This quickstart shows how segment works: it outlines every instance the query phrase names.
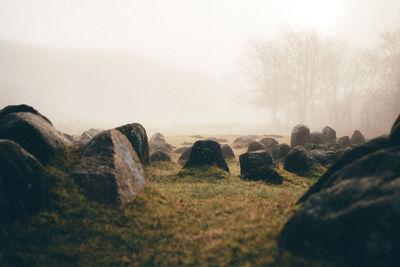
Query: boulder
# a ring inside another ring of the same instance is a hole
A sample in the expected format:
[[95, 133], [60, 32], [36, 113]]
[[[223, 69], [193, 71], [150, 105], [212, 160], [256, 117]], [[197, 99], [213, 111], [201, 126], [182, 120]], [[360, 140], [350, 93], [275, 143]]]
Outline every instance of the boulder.
[[247, 152], [251, 152], [259, 150], [264, 150], [265, 148], [263, 144], [259, 142], [255, 141], [256, 142], [251, 142], [248, 147]]
[[166, 143], [166, 141], [164, 137], [161, 133], [155, 133], [150, 140], [149, 145], [151, 151], [159, 151], [157, 150], [163, 151], [167, 153], [171, 153], [174, 148], [172, 145]]
[[250, 135], [246, 136], [242, 136], [238, 138], [236, 138], [233, 142], [233, 147], [238, 149], [247, 148], [251, 142], [255, 142], [257, 138], [253, 135]]
[[303, 147], [309, 151], [312, 150], [317, 150], [315, 149], [322, 150], [327, 150], [326, 146], [322, 145], [323, 144], [308, 143]]
[[148, 165], [149, 163], [149, 147], [147, 135], [145, 128], [140, 124], [138, 123], [130, 123], [132, 124], [127, 124], [119, 127], [116, 129], [126, 136], [135, 150], [140, 160], [143, 165]]
[[354, 145], [360, 145], [366, 142], [365, 139], [365, 138], [359, 130], [355, 130], [352, 136], [351, 137], [351, 144]]
[[316, 149], [314, 150], [310, 150], [310, 153], [313, 158], [314, 159], [320, 164], [324, 166], [326, 166], [334, 163], [338, 158], [335, 152], [333, 151], [329, 151]]
[[296, 147], [292, 149], [286, 157], [284, 163], [284, 169], [290, 172], [297, 173], [309, 170], [313, 165], [315, 163], [313, 158], [312, 157], [312, 156], [304, 147], [300, 146], [296, 146]]
[[391, 146], [362, 156], [336, 171], [330, 173], [329, 177], [318, 190], [306, 198], [302, 206], [287, 223], [284, 227], [278, 239], [279, 247], [290, 251], [294, 254], [308, 257], [332, 259], [345, 263], [350, 266], [397, 266], [400, 259], [400, 227], [400, 146]]
[[239, 156], [240, 167], [241, 171], [241, 176], [243, 179], [255, 181], [260, 180], [275, 184], [282, 184], [283, 178], [271, 167], [275, 167], [276, 165], [271, 156], [266, 152], [259, 151], [259, 152], [246, 153]]
[[310, 132], [309, 128], [306, 125], [300, 124], [294, 127], [291, 134], [291, 147], [293, 148], [299, 145], [303, 146], [308, 143], [309, 143], [310, 137]]
[[351, 145], [351, 141], [349, 136], [344, 136], [339, 138], [337, 144], [338, 142], [338, 144], [341, 148], [345, 148]]
[[44, 175], [44, 168], [38, 160], [14, 141], [1, 139], [0, 142], [0, 225], [8, 222], [12, 222], [13, 219], [24, 217], [35, 213], [46, 206], [48, 194], [46, 181]]
[[162, 151], [157, 151], [155, 152], [151, 155], [150, 160], [151, 162], [162, 161], [166, 161], [170, 162], [171, 160], [170, 156], [166, 153]]
[[97, 135], [103, 132], [105, 130], [100, 129], [96, 129], [92, 128], [86, 131], [85, 131], [81, 134], [79, 144], [81, 145], [85, 145]]
[[199, 140], [201, 141], [196, 141], [191, 150], [191, 152], [188, 160], [184, 166], [184, 168], [199, 167], [210, 165], [214, 165], [219, 168], [228, 172], [230, 171], [223, 157], [220, 145], [216, 142], [211, 140]]
[[191, 153], [192, 147], [190, 147], [186, 149], [181, 155], [178, 160], [183, 166], [189, 158]]
[[16, 142], [43, 163], [48, 162], [58, 151], [63, 150], [68, 146], [72, 145], [72, 142], [66, 138], [63, 134], [53, 127], [53, 125], [46, 119], [39, 115], [29, 112], [18, 112], [14, 113], [9, 113], [0, 119], [0, 139], [9, 139]]
[[9, 114], [13, 113], [26, 112], [34, 114], [40, 117], [52, 125], [51, 121], [46, 117], [37, 111], [37, 110], [30, 106], [23, 104], [21, 105], [11, 105], [7, 106], [1, 110], [0, 111], [0, 119], [1, 119]]
[[221, 148], [224, 159], [231, 159], [235, 158], [235, 155], [232, 149], [228, 144], [225, 144], [221, 146]]
[[323, 142], [323, 138], [322, 133], [314, 131], [315, 132], [311, 132], [310, 137], [310, 143], [318, 144], [322, 144]]
[[284, 159], [290, 151], [291, 150], [290, 146], [284, 143], [283, 143], [278, 146], [278, 154], [277, 158], [280, 159]]
[[268, 138], [264, 138], [259, 141], [261, 143], [265, 146], [263, 147], [270, 148], [277, 148], [279, 146], [279, 142], [277, 141], [273, 138], [267, 137]]
[[336, 131], [330, 127], [328, 126], [327, 126], [322, 129], [322, 142], [325, 143], [331, 143], [332, 141], [336, 141]]
[[144, 191], [144, 187], [146, 182], [141, 163], [136, 153], [127, 137], [117, 130], [113, 129], [101, 133], [96, 136], [83, 148], [81, 161], [75, 168], [72, 174], [76, 183], [84, 189], [89, 199], [105, 204], [114, 205], [123, 205], [133, 200], [139, 194]]

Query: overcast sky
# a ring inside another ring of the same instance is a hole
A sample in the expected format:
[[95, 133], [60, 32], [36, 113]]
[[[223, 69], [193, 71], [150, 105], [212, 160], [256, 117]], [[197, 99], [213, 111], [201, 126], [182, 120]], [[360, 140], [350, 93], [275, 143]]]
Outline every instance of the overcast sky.
[[[157, 83], [147, 87], [148, 93], [144, 99], [158, 99], [154, 102], [159, 104], [169, 91], [176, 99], [168, 99], [172, 107], [163, 106], [139, 115], [140, 109], [130, 113], [120, 106], [113, 107], [112, 115], [123, 119], [115, 119], [115, 123], [130, 122], [129, 120], [142, 120], [143, 124], [152, 126], [193, 122], [214, 123], [244, 121], [251, 117], [253, 123], [267, 116], [243, 100], [245, 92], [236, 81], [240, 63], [248, 47], [249, 40], [263, 39], [274, 36], [283, 27], [314, 27], [320, 34], [341, 38], [360, 45], [368, 45], [376, 41], [379, 33], [390, 29], [400, 22], [400, 0], [242, 0], [162, 0], [156, 1], [112, 0], [0, 0], [0, 39], [38, 48], [47, 47], [54, 49], [92, 51], [96, 53], [120, 53], [159, 64], [161, 69], [172, 69], [175, 76], [165, 89]], [[54, 95], [52, 106], [33, 98], [30, 104], [46, 111], [55, 123], [64, 127], [74, 121], [88, 121], [101, 121], [105, 115], [101, 110], [93, 111], [84, 110], [84, 105], [74, 107], [76, 112], [53, 108], [66, 101], [71, 105], [76, 97], [66, 96], [63, 92], [64, 100]], [[1, 106], [27, 100], [19, 95], [24, 91], [34, 87], [38, 95], [44, 98], [51, 88], [45, 88], [44, 79], [51, 79], [52, 90], [66, 90], [65, 85], [57, 87], [60, 82], [42, 73], [42, 77], [15, 76], [27, 80], [28, 84], [18, 84], [20, 91], [10, 88], [0, 87]], [[24, 58], [19, 57], [19, 65], [0, 77], [0, 84], [14, 85], [12, 78], [19, 68], [24, 68]], [[202, 112], [184, 105], [186, 99], [192, 95], [193, 90], [200, 92], [196, 97], [202, 104]], [[114, 94], [126, 97], [126, 90], [144, 90], [139, 88], [131, 88], [121, 85], [112, 89]], [[85, 81], [83, 89], [81, 80], [69, 83], [80, 90], [98, 90]], [[178, 82], [179, 76], [188, 71], [196, 84], [191, 90], [190, 81]], [[106, 126], [112, 123], [108, 121], [102, 125], [90, 122], [87, 127]], [[83, 100], [88, 104], [96, 100], [91, 97]], [[72, 63], [63, 68], [76, 68]], [[60, 63], [51, 62], [57, 69]], [[5, 63], [0, 57], [0, 65]], [[130, 62], [124, 62], [125, 66], [129, 66]], [[115, 75], [111, 75], [109, 79], [115, 79]], [[218, 103], [223, 106], [215, 108]]]

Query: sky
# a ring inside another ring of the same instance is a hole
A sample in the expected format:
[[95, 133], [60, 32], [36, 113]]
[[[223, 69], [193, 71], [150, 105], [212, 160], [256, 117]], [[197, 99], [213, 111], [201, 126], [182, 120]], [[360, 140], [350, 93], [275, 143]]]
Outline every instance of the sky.
[[[193, 125], [207, 124], [218, 125], [218, 131], [224, 131], [223, 123], [262, 124], [267, 121], [267, 111], [252, 105], [248, 99], [248, 89], [240, 82], [240, 68], [251, 40], [270, 39], [286, 27], [313, 28], [322, 35], [340, 38], [357, 45], [368, 46], [376, 42], [379, 34], [400, 23], [400, 0], [244, 0], [190, 0], [150, 0], [146, 1], [122, 0], [71, 0], [67, 1], [51, 0], [0, 0], [0, 40], [4, 41], [0, 48], [0, 69], [3, 73], [0, 77], [0, 107], [25, 101], [49, 116], [55, 125], [66, 131], [76, 133], [85, 128], [119, 126], [114, 124], [137, 121], [155, 130], [170, 126], [190, 125], [199, 132]], [[104, 106], [109, 98], [116, 104]], [[129, 98], [141, 99], [130, 105]], [[145, 65], [142, 70], [139, 64]], [[227, 125], [226, 131], [231, 130]]]

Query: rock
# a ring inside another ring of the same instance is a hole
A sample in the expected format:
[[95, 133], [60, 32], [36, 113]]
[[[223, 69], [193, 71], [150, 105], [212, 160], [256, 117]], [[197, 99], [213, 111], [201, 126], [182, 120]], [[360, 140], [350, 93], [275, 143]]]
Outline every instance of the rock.
[[133, 200], [139, 194], [144, 191], [144, 187], [146, 182], [142, 166], [138, 157], [127, 137], [117, 130], [113, 129], [101, 133], [96, 136], [83, 148], [81, 162], [75, 169], [72, 174], [76, 183], [84, 189], [89, 199], [105, 204], [114, 205], [123, 205]]
[[38, 160], [14, 141], [1, 139], [0, 142], [0, 225], [12, 221], [17, 218], [21, 218], [35, 213], [42, 209], [46, 205], [48, 196], [47, 185], [44, 176], [44, 168]]
[[138, 123], [130, 123], [132, 124], [127, 124], [119, 127], [116, 129], [126, 136], [135, 150], [140, 160], [143, 165], [148, 165], [149, 163], [149, 145], [146, 131], [144, 127], [140, 124]]
[[259, 141], [259, 142], [263, 144], [265, 148], [277, 148], [279, 145], [278, 140], [277, 142], [274, 138], [266, 137], [268, 138], [264, 138]]
[[351, 145], [351, 141], [349, 136], [342, 136], [344, 137], [340, 137], [338, 141], [338, 145], [342, 148], [345, 148]]
[[232, 149], [228, 144], [225, 144], [221, 146], [221, 149], [224, 159], [231, 159], [235, 158], [235, 155]]
[[80, 139], [80, 143], [81, 145], [85, 145], [91, 141], [95, 136], [103, 132], [105, 130], [91, 128], [87, 131], [85, 131], [81, 134]]
[[171, 145], [166, 143], [166, 141], [164, 137], [161, 133], [155, 133], [150, 140], [149, 145], [151, 151], [157, 151], [159, 150], [168, 153], [172, 152], [172, 151], [174, 147]]
[[23, 105], [11, 105], [7, 106], [1, 110], [0, 111], [0, 120], [9, 114], [13, 113], [26, 112], [34, 114], [40, 117], [52, 125], [51, 121], [47, 118], [38, 112], [37, 110], [30, 106], [22, 104]]
[[310, 153], [315, 160], [322, 165], [325, 166], [329, 165], [334, 163], [338, 158], [335, 152], [316, 149], [317, 150], [311, 150]]
[[208, 165], [214, 165], [219, 168], [228, 172], [230, 171], [223, 157], [220, 145], [216, 142], [211, 140], [199, 140], [201, 141], [196, 141], [191, 150], [190, 156], [184, 167], [185, 168], [196, 167], [200, 167]]
[[259, 150], [264, 150], [265, 148], [263, 144], [259, 142], [255, 142], [257, 141], [253, 142], [252, 142], [249, 144], [247, 152], [251, 152]]
[[351, 139], [351, 144], [354, 145], [360, 145], [366, 142], [365, 139], [365, 138], [359, 130], [355, 130], [355, 131], [352, 136]]
[[192, 148], [190, 147], [181, 147], [179, 148], [174, 150], [173, 153], [181, 154], [187, 150], [188, 148]]
[[328, 126], [327, 126], [323, 128], [322, 133], [322, 139], [323, 143], [331, 143], [332, 141], [336, 141], [336, 131], [330, 127]]
[[390, 142], [394, 145], [400, 145], [400, 113], [393, 125], [391, 129], [391, 131], [389, 137]]
[[308, 143], [309, 143], [310, 137], [310, 132], [309, 128], [306, 125], [300, 124], [294, 127], [291, 134], [291, 147], [293, 148], [299, 145], [303, 146]]
[[189, 158], [191, 153], [192, 147], [190, 147], [186, 149], [181, 155], [178, 160], [183, 166]]
[[284, 163], [284, 169], [290, 172], [296, 173], [309, 170], [312, 166], [314, 163], [314, 161], [311, 155], [304, 147], [300, 146], [296, 146], [296, 147], [292, 149], [286, 157]]
[[392, 146], [369, 153], [353, 161], [335, 172], [330, 172], [329, 178], [320, 186], [319, 190], [308, 196], [303, 205], [287, 223], [283, 229], [278, 239], [280, 247], [290, 251], [294, 254], [308, 257], [334, 259], [352, 266], [397, 266], [400, 259], [400, 232], [399, 228], [400, 216], [400, 146]]
[[314, 131], [310, 134], [310, 138], [309, 142], [311, 143], [318, 144], [322, 144], [323, 142], [323, 138], [322, 133]]
[[315, 149], [322, 150], [327, 150], [327, 149], [324, 145], [312, 143], [308, 143], [303, 147], [309, 151], [312, 150], [317, 150]]
[[290, 151], [291, 150], [290, 146], [284, 143], [278, 146], [278, 154], [277, 158], [280, 159], [284, 159]]
[[63, 150], [68, 146], [72, 145], [72, 142], [66, 138], [63, 134], [54, 128], [53, 125], [41, 116], [30, 112], [19, 112], [15, 113], [9, 113], [0, 119], [0, 139], [9, 139], [16, 142], [43, 163], [45, 163], [51, 159], [58, 151]]
[[150, 160], [151, 162], [162, 161], [166, 161], [170, 162], [171, 160], [170, 156], [166, 153], [162, 151], [157, 151], [155, 152], [151, 155]]
[[255, 181], [260, 180], [275, 184], [282, 184], [283, 179], [272, 167], [276, 166], [272, 158], [268, 153], [264, 152], [254, 152], [250, 153], [241, 154], [239, 158], [241, 171], [241, 176], [243, 179]]

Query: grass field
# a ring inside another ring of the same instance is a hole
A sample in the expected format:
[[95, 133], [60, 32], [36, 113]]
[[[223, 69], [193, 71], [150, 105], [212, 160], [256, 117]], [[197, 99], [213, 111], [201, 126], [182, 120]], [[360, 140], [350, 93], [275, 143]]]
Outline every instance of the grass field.
[[[283, 185], [269, 185], [262, 182], [249, 182], [238, 179], [239, 167], [238, 158], [228, 161], [231, 173], [227, 173], [213, 167], [182, 170], [178, 163], [156, 163], [145, 168], [148, 182], [145, 193], [136, 198], [134, 202], [122, 208], [107, 207], [88, 201], [82, 192], [67, 174], [71, 163], [75, 161], [77, 156], [75, 151], [70, 151], [63, 155], [47, 170], [52, 196], [48, 209], [22, 222], [17, 222], [0, 229], [0, 262], [5, 266], [178, 266], [182, 265], [195, 266], [295, 266], [324, 265], [328, 264], [297, 257], [281, 251], [277, 247], [276, 238], [284, 224], [293, 213], [296, 201], [323, 172], [323, 168], [316, 169], [305, 177], [296, 176], [281, 169], [279, 171], [285, 178]], [[191, 137], [176, 136], [167, 138], [167, 142], [177, 147], [184, 146], [180, 143], [191, 141]], [[224, 136], [231, 143], [235, 136]], [[177, 154], [172, 159], [177, 160]]]

